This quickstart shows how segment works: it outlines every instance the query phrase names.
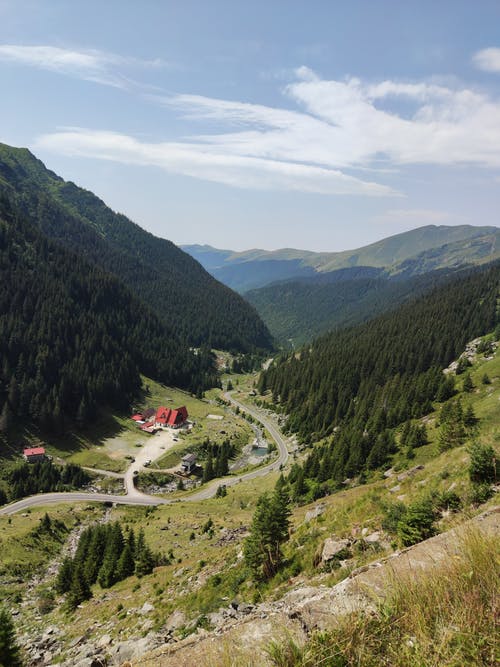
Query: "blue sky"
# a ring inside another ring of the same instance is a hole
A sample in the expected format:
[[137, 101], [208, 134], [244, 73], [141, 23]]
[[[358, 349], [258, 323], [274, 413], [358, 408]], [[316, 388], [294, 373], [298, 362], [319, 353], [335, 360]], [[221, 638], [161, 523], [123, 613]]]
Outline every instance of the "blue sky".
[[0, 142], [28, 147], [59, 175], [95, 192], [111, 206], [154, 233], [180, 243], [204, 243], [232, 249], [293, 247], [325, 251], [353, 248], [423, 224], [500, 224], [500, 4], [497, 0], [379, 1], [240, 1], [48, 1], [0, 0]]

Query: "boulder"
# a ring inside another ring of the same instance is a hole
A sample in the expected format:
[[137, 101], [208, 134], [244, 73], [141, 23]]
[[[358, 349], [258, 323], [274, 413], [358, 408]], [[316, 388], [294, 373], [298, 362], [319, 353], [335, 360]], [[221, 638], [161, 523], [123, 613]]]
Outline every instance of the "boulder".
[[325, 510], [325, 506], [324, 504], [320, 504], [316, 506], [313, 509], [308, 511], [305, 516], [305, 522], [307, 523], [323, 514]]
[[154, 611], [155, 607], [151, 604], [147, 602], [146, 601], [140, 610], [139, 613], [144, 615]]
[[351, 544], [350, 540], [346, 539], [340, 539], [333, 537], [325, 540], [323, 547], [321, 559], [322, 563], [326, 563], [334, 559], [342, 559], [350, 556], [349, 548]]

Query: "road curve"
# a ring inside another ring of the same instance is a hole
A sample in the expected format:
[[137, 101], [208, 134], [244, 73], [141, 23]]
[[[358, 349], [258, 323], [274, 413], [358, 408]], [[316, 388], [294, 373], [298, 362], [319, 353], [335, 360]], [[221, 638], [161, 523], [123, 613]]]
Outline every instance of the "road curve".
[[134, 485], [131, 477], [138, 464], [133, 464], [125, 474], [125, 483], [129, 492], [123, 495], [114, 495], [99, 493], [73, 492], [57, 492], [41, 494], [30, 496], [0, 508], [0, 516], [13, 514], [31, 507], [66, 502], [103, 502], [121, 504], [145, 506], [152, 506], [168, 504], [175, 502], [191, 502], [208, 499], [214, 496], [219, 485], [232, 486], [246, 480], [258, 478], [278, 469], [287, 463], [289, 454], [285, 441], [281, 433], [268, 418], [255, 408], [242, 404], [228, 393], [224, 394], [225, 398], [240, 409], [246, 412], [266, 428], [277, 445], [279, 454], [277, 459], [266, 465], [236, 477], [234, 476], [219, 478], [204, 486], [198, 491], [184, 498], [168, 499], [151, 496], [142, 493], [134, 488], [130, 493], [130, 484]]

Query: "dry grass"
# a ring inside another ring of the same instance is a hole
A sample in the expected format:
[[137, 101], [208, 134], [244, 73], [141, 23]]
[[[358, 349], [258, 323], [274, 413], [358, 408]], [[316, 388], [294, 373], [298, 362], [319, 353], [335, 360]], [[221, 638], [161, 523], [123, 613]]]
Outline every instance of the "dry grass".
[[341, 619], [331, 632], [314, 634], [305, 646], [300, 647], [291, 639], [270, 645], [269, 652], [272, 663], [278, 667], [314, 667], [321, 665], [332, 667], [377, 667], [384, 665], [403, 667], [414, 665], [421, 667], [473, 667], [497, 665], [500, 658], [498, 635], [498, 599], [500, 579], [500, 546], [498, 541], [471, 529], [461, 536], [459, 554], [431, 572], [416, 578], [394, 579], [391, 584], [392, 593], [374, 615], [355, 613]]

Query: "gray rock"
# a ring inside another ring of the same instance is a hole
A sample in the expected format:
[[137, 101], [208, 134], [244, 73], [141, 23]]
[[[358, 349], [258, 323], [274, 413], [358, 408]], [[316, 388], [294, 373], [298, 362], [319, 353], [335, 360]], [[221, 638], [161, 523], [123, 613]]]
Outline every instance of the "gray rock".
[[139, 613], [144, 615], [154, 611], [155, 607], [151, 604], [147, 602], [146, 601], [140, 610]]
[[109, 634], [105, 634], [98, 640], [97, 645], [98, 647], [102, 648], [108, 646], [112, 643], [112, 639], [110, 635]]
[[351, 542], [347, 539], [327, 538], [324, 542], [321, 559], [324, 564], [335, 558], [339, 559], [350, 556], [349, 549]]
[[307, 523], [323, 514], [325, 510], [325, 506], [324, 504], [320, 504], [316, 506], [313, 509], [308, 511], [305, 516], [305, 522]]
[[380, 542], [382, 535], [380, 531], [376, 531], [372, 533], [371, 534], [364, 537], [365, 542], [374, 544], [372, 543]]

